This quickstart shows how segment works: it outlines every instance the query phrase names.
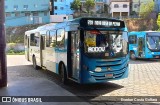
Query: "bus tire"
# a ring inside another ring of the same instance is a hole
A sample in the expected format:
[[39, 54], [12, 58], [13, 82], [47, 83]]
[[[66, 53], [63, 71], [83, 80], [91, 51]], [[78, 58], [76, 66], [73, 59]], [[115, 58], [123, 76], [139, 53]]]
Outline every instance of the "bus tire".
[[64, 64], [61, 64], [60, 69], [61, 80], [63, 84], [67, 84], [68, 82], [67, 74]]
[[130, 59], [135, 60], [136, 60], [136, 57], [134, 52], [130, 52]]
[[32, 56], [33, 68], [36, 70], [38, 70], [38, 66], [37, 65], [35, 56]]

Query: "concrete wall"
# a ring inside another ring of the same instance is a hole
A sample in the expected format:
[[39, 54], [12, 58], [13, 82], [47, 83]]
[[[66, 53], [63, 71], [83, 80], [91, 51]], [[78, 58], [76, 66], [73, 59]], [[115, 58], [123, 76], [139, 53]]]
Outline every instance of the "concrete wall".
[[50, 22], [55, 22], [53, 23], [62, 22], [68, 20], [74, 19], [73, 18], [73, 16], [71, 15], [51, 15], [50, 18]]

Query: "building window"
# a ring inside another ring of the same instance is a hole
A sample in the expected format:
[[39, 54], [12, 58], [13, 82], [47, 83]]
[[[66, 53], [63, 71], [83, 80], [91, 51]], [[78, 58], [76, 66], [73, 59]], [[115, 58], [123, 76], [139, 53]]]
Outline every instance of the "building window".
[[119, 5], [118, 4], [114, 4], [114, 8], [119, 8]]
[[15, 12], [15, 17], [21, 16], [19, 15], [21, 14], [17, 12], [16, 14]]
[[30, 16], [30, 13], [25, 13], [25, 16]]
[[14, 5], [14, 10], [17, 10], [18, 9], [18, 5]]
[[129, 36], [129, 44], [136, 44], [137, 42], [137, 36], [135, 35], [131, 35], [133, 36]]
[[5, 6], [5, 9], [9, 8], [7, 7], [9, 6]]
[[11, 13], [6, 13], [6, 17], [10, 17], [11, 15]]
[[127, 4], [123, 4], [123, 8], [127, 8]]
[[54, 9], [57, 10], [57, 6], [54, 6]]
[[39, 6], [36, 4], [34, 4], [34, 7], [37, 8]]
[[60, 0], [60, 2], [63, 2], [65, 0]]
[[54, 2], [57, 2], [57, 0], [54, 0]]
[[134, 8], [138, 8], [138, 4], [134, 4]]
[[61, 7], [59, 8], [62, 10], [65, 8]]
[[48, 14], [48, 12], [46, 10], [44, 13], [44, 16], [47, 16]]
[[24, 5], [23, 7], [24, 9], [28, 9], [28, 5]]
[[34, 12], [33, 15], [34, 16], [38, 16], [38, 12]]

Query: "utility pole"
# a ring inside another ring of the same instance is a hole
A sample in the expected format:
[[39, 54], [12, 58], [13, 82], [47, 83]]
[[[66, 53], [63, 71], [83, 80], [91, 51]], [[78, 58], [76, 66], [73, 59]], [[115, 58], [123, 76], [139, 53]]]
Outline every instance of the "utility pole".
[[139, 5], [138, 3], [139, 9], [139, 17], [140, 15], [140, 11], [141, 1], [139, 0]]
[[0, 8], [1, 6], [0, 13], [0, 87], [4, 87], [7, 86], [7, 72], [6, 59], [6, 55], [5, 50], [6, 46], [5, 31], [5, 25], [4, 27], [5, 19], [4, 4], [4, 0], [0, 0]]

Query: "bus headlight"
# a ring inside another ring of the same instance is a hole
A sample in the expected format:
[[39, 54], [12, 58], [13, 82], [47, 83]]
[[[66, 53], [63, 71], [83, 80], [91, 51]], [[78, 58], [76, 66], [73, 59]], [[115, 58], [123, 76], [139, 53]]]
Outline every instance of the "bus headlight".
[[98, 67], [94, 70], [97, 72], [101, 72], [103, 70], [99, 67]]

